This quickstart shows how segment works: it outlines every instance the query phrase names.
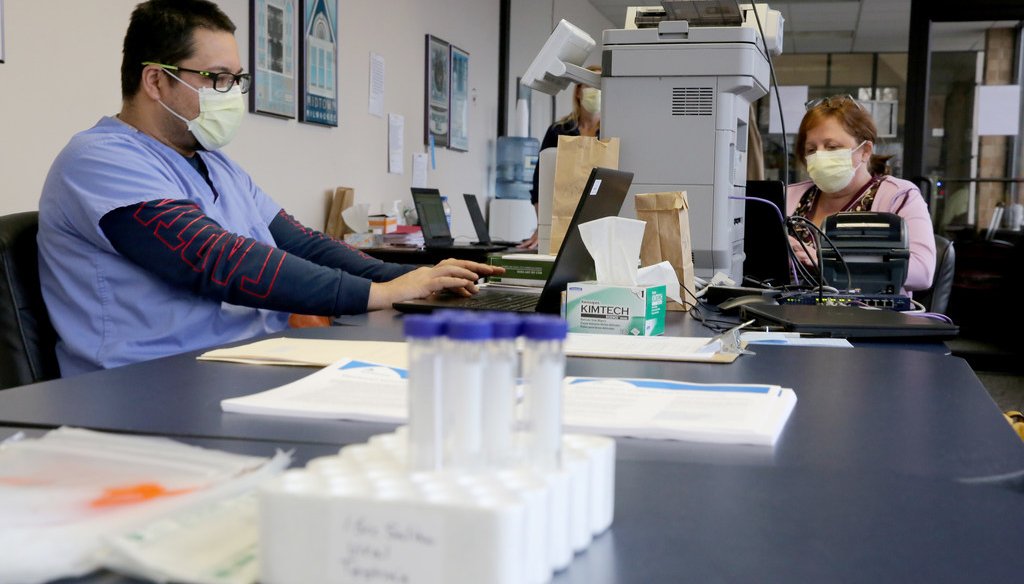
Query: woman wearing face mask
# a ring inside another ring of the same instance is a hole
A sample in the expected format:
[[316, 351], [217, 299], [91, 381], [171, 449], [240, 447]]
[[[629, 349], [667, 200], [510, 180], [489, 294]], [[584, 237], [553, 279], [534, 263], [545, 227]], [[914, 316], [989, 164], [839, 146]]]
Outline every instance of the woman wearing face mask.
[[[885, 174], [887, 157], [873, 156], [873, 150], [877, 137], [876, 127], [871, 116], [851, 96], [835, 96], [811, 102], [800, 126], [795, 145], [798, 160], [806, 167], [811, 180], [789, 185], [787, 193], [787, 215], [804, 217], [822, 228], [827, 216], [840, 212], [867, 211], [896, 213], [903, 218], [907, 227], [910, 249], [909, 269], [903, 292], [925, 289], [931, 285], [935, 266], [934, 232], [927, 206], [917, 186], [910, 182]], [[807, 254], [798, 240], [790, 236], [790, 243], [802, 263], [809, 266], [816, 265], [816, 253], [806, 231], [802, 238], [811, 255]]]
[[[549, 127], [540, 145], [540, 150], [556, 147], [558, 143], [558, 137], [563, 135], [572, 136], [580, 136], [599, 137], [600, 126], [601, 94], [600, 89], [580, 84], [574, 86], [572, 111]], [[538, 203], [538, 187], [539, 163], [535, 167], [531, 192], [531, 200], [536, 210]], [[538, 236], [536, 230], [531, 237], [523, 242], [522, 246], [531, 249], [536, 248], [538, 243]], [[598, 66], [587, 66], [589, 70], [600, 74], [602, 69]]]

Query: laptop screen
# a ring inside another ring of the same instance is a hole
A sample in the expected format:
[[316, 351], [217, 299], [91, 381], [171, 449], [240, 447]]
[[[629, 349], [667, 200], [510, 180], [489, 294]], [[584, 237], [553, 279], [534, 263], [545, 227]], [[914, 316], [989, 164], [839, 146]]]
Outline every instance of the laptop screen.
[[474, 194], [465, 193], [463, 196], [479, 242], [482, 243], [490, 243], [490, 238], [487, 222], [484, 218], [476, 197]]
[[559, 313], [561, 301], [561, 294], [570, 282], [591, 280], [595, 278], [596, 272], [593, 260], [583, 241], [578, 228], [579, 224], [606, 217], [618, 215], [632, 181], [633, 173], [596, 167], [591, 172], [555, 260], [537, 306], [537, 312]]
[[[547, 280], [539, 296], [534, 292], [511, 291], [492, 288], [481, 290], [480, 296], [492, 296], [498, 294], [529, 295], [536, 303], [531, 302], [529, 308], [537, 311], [556, 314], [560, 311], [561, 295], [568, 283], [593, 279], [595, 275], [594, 263], [582, 240], [577, 226], [581, 223], [610, 216], [617, 216], [629, 190], [633, 175], [629, 172], [594, 167], [587, 182], [568, 227], [562, 246], [555, 259]], [[471, 298], [453, 297], [442, 298], [431, 297], [394, 303], [394, 307], [403, 312], [424, 312], [440, 308], [473, 308], [502, 309], [493, 305], [476, 307], [466, 305], [480, 299], [476, 296]]]
[[452, 240], [451, 233], [444, 210], [439, 190], [413, 187], [411, 191], [425, 242], [429, 245], [433, 243], [443, 243], [450, 244]]

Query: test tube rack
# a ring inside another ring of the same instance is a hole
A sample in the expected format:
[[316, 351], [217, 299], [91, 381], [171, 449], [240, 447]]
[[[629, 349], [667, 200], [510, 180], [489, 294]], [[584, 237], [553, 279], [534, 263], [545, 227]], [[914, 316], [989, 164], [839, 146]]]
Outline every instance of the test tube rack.
[[543, 584], [571, 564], [575, 554], [584, 551], [595, 537], [611, 527], [614, 510], [615, 441], [604, 436], [563, 434], [562, 467], [554, 472], [542, 472], [529, 466], [466, 471], [409, 472], [406, 463], [407, 440], [404, 426], [393, 433], [374, 436], [367, 443], [344, 446], [337, 455], [311, 459], [305, 468], [289, 470], [260, 488], [260, 581], [266, 584], [343, 584], [359, 582], [406, 582], [410, 584]]

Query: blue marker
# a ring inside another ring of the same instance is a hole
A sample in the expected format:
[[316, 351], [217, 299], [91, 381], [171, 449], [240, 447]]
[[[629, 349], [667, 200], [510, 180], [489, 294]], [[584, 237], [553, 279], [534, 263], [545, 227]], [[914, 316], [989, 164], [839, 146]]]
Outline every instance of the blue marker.
[[429, 145], [431, 160], [431, 166], [432, 170], [436, 170], [435, 142], [434, 136], [430, 134], [429, 139]]

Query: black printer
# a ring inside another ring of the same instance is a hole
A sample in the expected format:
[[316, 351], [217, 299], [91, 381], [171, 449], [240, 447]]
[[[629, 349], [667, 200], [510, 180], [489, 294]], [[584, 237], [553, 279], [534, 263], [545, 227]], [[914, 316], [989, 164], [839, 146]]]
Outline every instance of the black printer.
[[857, 289], [866, 294], [899, 294], [907, 275], [910, 255], [907, 229], [902, 217], [893, 213], [875, 212], [842, 212], [827, 217], [824, 226], [824, 232], [834, 245], [835, 250], [824, 241], [820, 242], [823, 276], [829, 285], [842, 289], [847, 287], [847, 270], [840, 259], [844, 260], [849, 269], [850, 289]]

